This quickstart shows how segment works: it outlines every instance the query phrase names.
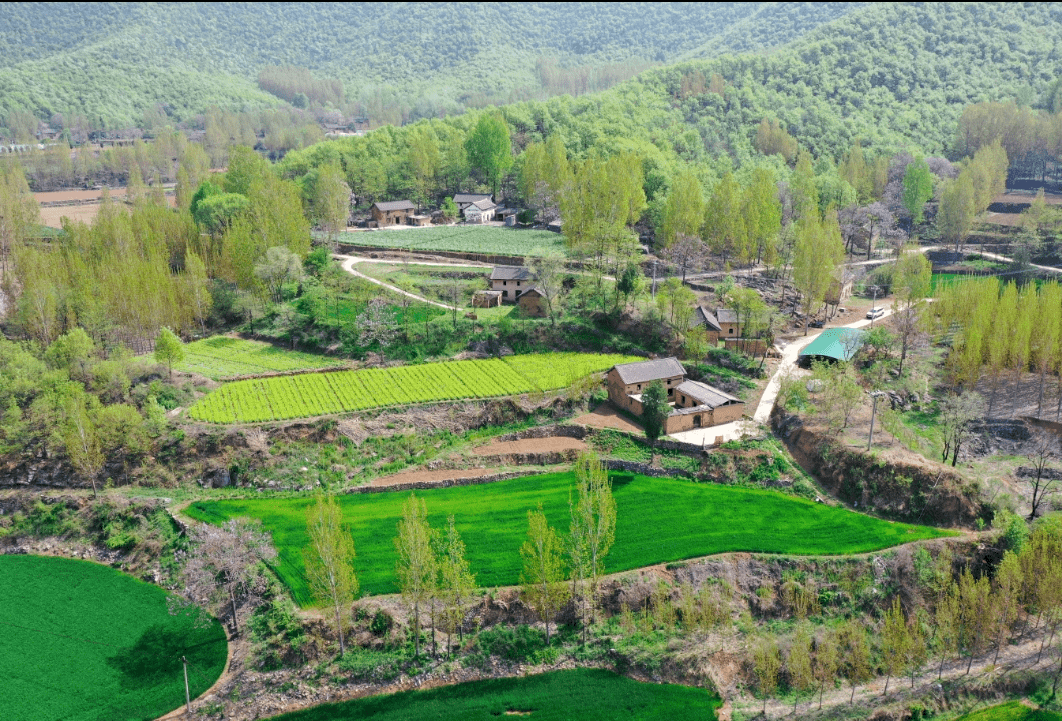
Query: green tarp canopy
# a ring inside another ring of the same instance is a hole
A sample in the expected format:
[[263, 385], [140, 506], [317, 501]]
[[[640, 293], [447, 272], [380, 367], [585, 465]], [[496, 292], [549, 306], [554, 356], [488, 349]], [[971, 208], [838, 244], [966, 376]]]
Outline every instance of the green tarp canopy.
[[825, 330], [798, 354], [800, 358], [819, 359], [827, 358], [848, 361], [857, 353], [863, 342], [864, 331], [858, 329], [844, 328], [834, 328]]

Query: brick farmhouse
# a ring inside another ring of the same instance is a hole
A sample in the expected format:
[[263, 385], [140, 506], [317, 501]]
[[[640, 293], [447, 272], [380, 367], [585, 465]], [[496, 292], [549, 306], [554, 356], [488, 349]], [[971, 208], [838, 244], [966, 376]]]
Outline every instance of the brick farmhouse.
[[502, 302], [514, 302], [525, 292], [532, 289], [535, 284], [533, 275], [527, 267], [515, 266], [495, 266], [490, 276], [491, 290], [502, 292]]
[[643, 415], [642, 394], [652, 382], [660, 381], [667, 391], [667, 397], [672, 409], [665, 421], [663, 432], [669, 434], [699, 428], [709, 427], [740, 420], [744, 411], [744, 402], [737, 398], [704, 383], [687, 379], [685, 369], [675, 357], [616, 365], [605, 375], [610, 400], [615, 406], [636, 416]]

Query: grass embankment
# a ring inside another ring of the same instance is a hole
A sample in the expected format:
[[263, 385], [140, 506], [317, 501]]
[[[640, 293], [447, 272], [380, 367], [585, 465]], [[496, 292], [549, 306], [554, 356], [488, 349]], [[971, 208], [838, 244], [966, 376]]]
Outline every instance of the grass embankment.
[[1062, 714], [1043, 710], [1034, 709], [1018, 701], [1013, 701], [1004, 704], [992, 707], [963, 716], [956, 721], [1062, 721]]
[[[613, 489], [618, 509], [616, 542], [607, 560], [607, 571], [614, 572], [729, 551], [799, 554], [844, 554], [868, 552], [915, 540], [947, 535], [947, 531], [894, 523], [772, 492], [697, 483], [675, 479], [613, 474]], [[574, 477], [568, 472], [521, 478], [484, 485], [434, 489], [417, 493], [425, 499], [431, 525], [441, 529], [451, 513], [466, 543], [470, 565], [480, 587], [517, 585], [521, 567], [519, 549], [527, 534], [527, 513], [541, 503], [551, 524], [563, 532], [568, 528], [569, 493]], [[306, 511], [313, 498], [264, 499], [200, 501], [189, 506], [186, 514], [198, 520], [220, 524], [229, 518], [247, 516], [261, 519], [280, 553], [275, 570], [301, 605], [313, 602], [303, 575], [302, 549], [307, 546]], [[394, 535], [408, 492], [339, 496], [346, 522], [351, 526], [358, 555], [357, 569], [364, 594], [396, 593]]]
[[584, 721], [624, 721], [630, 719], [657, 719], [675, 721], [694, 719], [711, 721], [716, 718], [715, 710], [720, 704], [718, 697], [703, 690], [679, 685], [642, 683], [607, 671], [592, 669], [577, 669], [524, 677], [477, 681], [423, 691], [413, 691], [324, 705], [277, 717], [274, 721], [335, 721], [372, 718], [376, 721], [395, 721], [411, 719], [431, 719], [435, 721], [493, 721], [500, 718], [528, 716], [534, 719], [580, 719]]
[[640, 359], [631, 356], [575, 353], [554, 353], [517, 356], [497, 359], [422, 364], [400, 367], [265, 378], [230, 383], [202, 398], [188, 411], [191, 418], [215, 423], [262, 422], [358, 411], [373, 408], [471, 398], [485, 398], [561, 389], [592, 373], [604, 371], [613, 365]]
[[185, 348], [185, 359], [174, 367], [178, 370], [197, 373], [216, 380], [243, 375], [334, 367], [343, 365], [342, 359], [284, 349], [268, 343], [225, 336], [216, 336], [187, 344]]
[[0, 555], [0, 678], [4, 678], [0, 695], [0, 718], [12, 721], [101, 721], [105, 719], [151, 719], [176, 708], [185, 702], [181, 655], [189, 659], [189, 681], [193, 698], [204, 692], [221, 674], [227, 655], [225, 634], [217, 622], [198, 630], [190, 617], [169, 615], [166, 592], [108, 567], [84, 561], [49, 557]]
[[548, 231], [507, 228], [492, 226], [459, 225], [422, 228], [349, 233], [343, 235], [341, 242], [367, 246], [426, 252], [439, 251], [518, 256], [542, 256], [553, 252], [567, 254], [563, 235]]

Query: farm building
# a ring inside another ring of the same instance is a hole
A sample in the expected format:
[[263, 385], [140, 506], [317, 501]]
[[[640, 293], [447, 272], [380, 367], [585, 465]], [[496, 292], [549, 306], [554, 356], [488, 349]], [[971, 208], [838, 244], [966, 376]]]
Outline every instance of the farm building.
[[717, 345], [721, 336], [722, 330], [714, 313], [702, 306], [698, 306], [694, 311], [691, 323], [691, 329], [703, 326], [706, 332], [707, 340], [711, 345]]
[[863, 343], [864, 330], [850, 328], [831, 328], [824, 331], [799, 353], [798, 362], [804, 365], [809, 364], [813, 361], [848, 361], [852, 359], [861, 347]]
[[466, 208], [479, 201], [485, 200], [493, 202], [493, 196], [489, 194], [475, 193], [458, 193], [453, 196], [453, 201], [457, 207], [459, 212], [463, 214]]
[[519, 266], [496, 266], [492, 271], [490, 278], [492, 290], [501, 292], [503, 302], [515, 302], [524, 291], [530, 290], [534, 283], [534, 276], [527, 268]]
[[538, 287], [532, 287], [521, 294], [517, 300], [517, 305], [523, 310], [525, 314], [534, 317], [545, 317], [547, 314], [547, 305], [544, 293]]
[[378, 226], [401, 225], [407, 224], [409, 218], [415, 210], [414, 204], [408, 200], [376, 202], [370, 208], [373, 220]]
[[501, 305], [502, 295], [500, 291], [484, 290], [474, 292], [472, 303], [473, 308], [486, 308], [497, 307]]
[[619, 408], [638, 416], [643, 414], [642, 394], [652, 382], [660, 381], [667, 390], [667, 398], [673, 409], [665, 421], [663, 432], [669, 434], [698, 428], [709, 427], [740, 420], [744, 410], [744, 402], [737, 398], [701, 382], [687, 380], [685, 370], [675, 357], [616, 365], [605, 375], [610, 401]]
[[474, 223], [484, 223], [493, 220], [495, 216], [496, 207], [492, 200], [486, 199], [481, 199], [467, 206], [464, 211], [464, 216], [467, 222]]

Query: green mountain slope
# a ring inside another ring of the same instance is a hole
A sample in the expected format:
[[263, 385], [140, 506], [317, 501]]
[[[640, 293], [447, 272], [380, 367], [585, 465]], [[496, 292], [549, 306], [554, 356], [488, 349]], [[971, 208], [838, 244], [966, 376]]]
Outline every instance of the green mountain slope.
[[386, 93], [429, 111], [434, 107], [458, 109], [461, 98], [479, 93], [499, 98], [515, 90], [532, 97], [542, 90], [535, 62], [544, 56], [564, 67], [633, 61], [662, 63], [683, 57], [778, 45], [848, 12], [855, 4], [815, 5], [800, 3], [559, 3], [439, 4], [395, 3], [211, 4], [10, 3], [0, 6], [0, 114], [23, 107], [44, 118], [55, 112], [78, 112], [111, 125], [134, 123], [155, 103], [169, 104], [174, 117], [183, 118], [213, 104], [237, 108], [273, 102], [254, 82], [259, 70], [266, 65], [295, 65], [345, 81], [348, 100], [366, 93]]
[[[959, 115], [968, 103], [1015, 98], [1025, 102], [1036, 101], [1062, 70], [1062, 4], [954, 4], [885, 4], [865, 7], [818, 28], [802, 38], [770, 52], [695, 60], [649, 71], [606, 92], [574, 99], [563, 98], [507, 106], [505, 112], [518, 131], [532, 138], [559, 131], [571, 151], [579, 153], [596, 144], [615, 149], [640, 140], [686, 162], [708, 162], [725, 152], [740, 164], [753, 155], [752, 140], [763, 117], [777, 118], [814, 154], [837, 157], [861, 137], [867, 146], [914, 147], [930, 153], [942, 153], [949, 149]], [[727, 84], [723, 92], [688, 91], [690, 77], [707, 78], [718, 73]]]

